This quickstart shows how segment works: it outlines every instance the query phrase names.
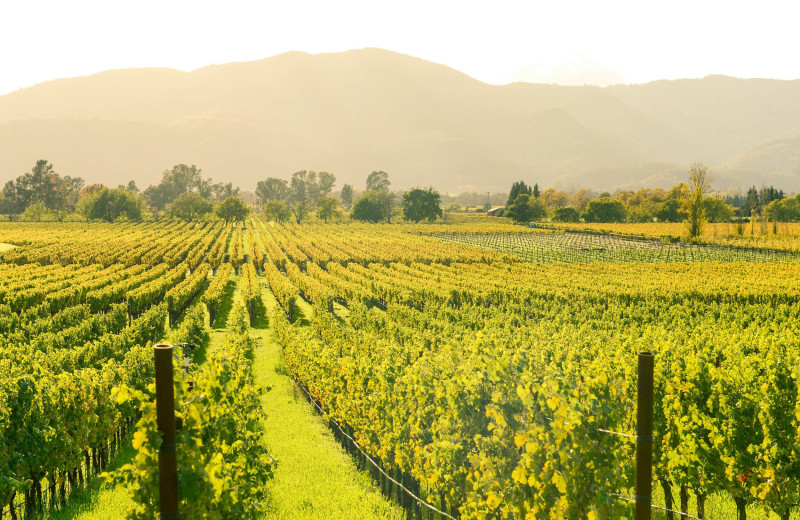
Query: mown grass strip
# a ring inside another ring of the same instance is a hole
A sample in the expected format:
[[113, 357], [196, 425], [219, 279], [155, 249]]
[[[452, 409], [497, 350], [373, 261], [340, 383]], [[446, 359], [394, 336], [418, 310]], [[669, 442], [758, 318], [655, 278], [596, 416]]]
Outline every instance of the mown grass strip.
[[[278, 461], [273, 481], [269, 484], [272, 497], [270, 510], [265, 518], [303, 520], [401, 519], [405, 516], [400, 508], [386, 500], [375, 486], [367, 473], [358, 471], [354, 463], [336, 441], [324, 422], [304, 399], [290, 377], [282, 359], [281, 350], [265, 317], [259, 315], [251, 334], [257, 341], [254, 364], [254, 379], [258, 385], [272, 388], [261, 397], [268, 419], [266, 425], [266, 441], [272, 454]], [[270, 315], [277, 302], [262, 280], [266, 316]], [[303, 306], [302, 312], [310, 317], [311, 306]]]

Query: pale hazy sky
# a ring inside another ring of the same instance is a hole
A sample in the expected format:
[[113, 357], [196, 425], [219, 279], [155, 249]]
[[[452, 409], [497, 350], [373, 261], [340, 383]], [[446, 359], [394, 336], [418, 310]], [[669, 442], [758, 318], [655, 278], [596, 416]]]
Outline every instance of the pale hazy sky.
[[405, 0], [389, 2], [377, 0], [275, 1], [82, 1], [0, 0], [0, 94], [51, 79], [89, 74], [112, 68], [163, 67], [191, 70], [210, 64], [261, 59], [295, 49], [315, 53], [367, 47], [380, 47], [451, 66], [487, 83], [501, 84], [519, 80], [568, 84], [640, 83], [663, 78], [701, 77], [713, 73], [741, 77], [800, 78], [800, 6], [796, 1], [626, 0], [468, 1]]

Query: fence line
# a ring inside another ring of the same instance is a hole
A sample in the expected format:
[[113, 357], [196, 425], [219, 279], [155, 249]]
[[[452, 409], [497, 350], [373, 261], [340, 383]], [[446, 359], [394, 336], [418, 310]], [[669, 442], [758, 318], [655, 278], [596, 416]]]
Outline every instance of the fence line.
[[[351, 441], [356, 449], [382, 474], [420, 505], [425, 507], [451, 520], [459, 520], [459, 519], [441, 510], [429, 503], [419, 497], [403, 485], [387, 474], [380, 465], [371, 458], [362, 448], [354, 438], [347, 434], [338, 422], [332, 419], [329, 419], [345, 437]], [[314, 397], [310, 393], [303, 383], [293, 377], [295, 382], [304, 392], [310, 402], [318, 409], [321, 414], [325, 415], [324, 409], [319, 405]]]
[[[676, 514], [694, 520], [704, 520], [694, 516], [683, 512], [662, 507], [661, 506], [651, 505], [650, 508]], [[627, 502], [634, 503], [637, 501], [634, 498], [629, 496], [613, 493], [605, 493], [605, 495], [622, 500]]]

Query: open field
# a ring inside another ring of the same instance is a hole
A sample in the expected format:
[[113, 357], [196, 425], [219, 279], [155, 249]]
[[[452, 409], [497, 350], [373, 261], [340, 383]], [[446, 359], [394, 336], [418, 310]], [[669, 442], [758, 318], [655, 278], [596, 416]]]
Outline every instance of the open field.
[[[664, 260], [658, 247], [631, 249], [624, 240], [554, 233], [477, 220], [445, 225], [280, 225], [251, 217], [244, 225], [162, 223], [140, 224], [8, 224], [0, 226], [0, 241], [18, 246], [0, 254], [0, 394], [0, 473], [0, 501], [17, 509], [55, 508], [83, 483], [75, 469], [86, 459], [99, 471], [109, 464], [121, 434], [134, 428], [137, 413], [131, 401], [108, 398], [122, 386], [145, 392], [152, 379], [152, 342], [190, 330], [198, 306], [215, 315], [209, 369], [197, 359], [197, 384], [201, 384], [232, 345], [248, 345], [241, 361], [248, 369], [233, 378], [246, 399], [252, 385], [270, 385], [283, 402], [253, 395], [245, 403], [267, 410], [264, 445], [270, 451], [270, 436], [296, 451], [295, 440], [321, 427], [298, 409], [288, 375], [307, 388], [316, 403], [390, 475], [430, 505], [459, 518], [631, 518], [633, 508], [622, 497], [632, 496], [634, 442], [599, 430], [634, 433], [636, 414], [636, 353], [648, 350], [656, 355], [654, 472], [655, 502], [705, 518], [797, 519], [800, 499], [800, 347], [800, 263], [789, 257], [776, 262], [765, 250], [697, 249], [714, 253]], [[324, 484], [314, 496], [292, 495], [306, 457], [276, 468], [262, 483], [275, 510], [288, 519], [299, 502], [309, 519], [351, 496], [383, 518], [397, 515], [341, 453], [316, 457], [359, 483]], [[544, 237], [527, 258], [516, 245], [493, 248], [517, 237]], [[240, 310], [230, 310], [232, 294], [248, 312], [252, 326], [234, 334]], [[65, 482], [51, 503], [41, 503], [36, 490], [53, 482]], [[371, 469], [388, 495], [397, 489]], [[425, 512], [406, 498], [401, 500], [415, 515]], [[625, 232], [658, 237], [661, 229]], [[465, 239], [429, 236], [470, 232]]]

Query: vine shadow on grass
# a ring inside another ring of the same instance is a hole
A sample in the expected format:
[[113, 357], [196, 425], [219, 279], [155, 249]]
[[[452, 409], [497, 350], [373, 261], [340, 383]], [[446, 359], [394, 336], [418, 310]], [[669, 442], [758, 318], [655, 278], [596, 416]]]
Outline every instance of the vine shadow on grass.
[[222, 329], [226, 328], [227, 320], [233, 305], [233, 298], [236, 287], [236, 282], [232, 280], [229, 280], [224, 289], [222, 301], [215, 317], [215, 321], [211, 326], [212, 329]]
[[267, 315], [267, 310], [262, 299], [256, 299], [253, 311], [252, 324], [252, 328], [257, 329], [267, 329], [269, 326], [269, 319]]

